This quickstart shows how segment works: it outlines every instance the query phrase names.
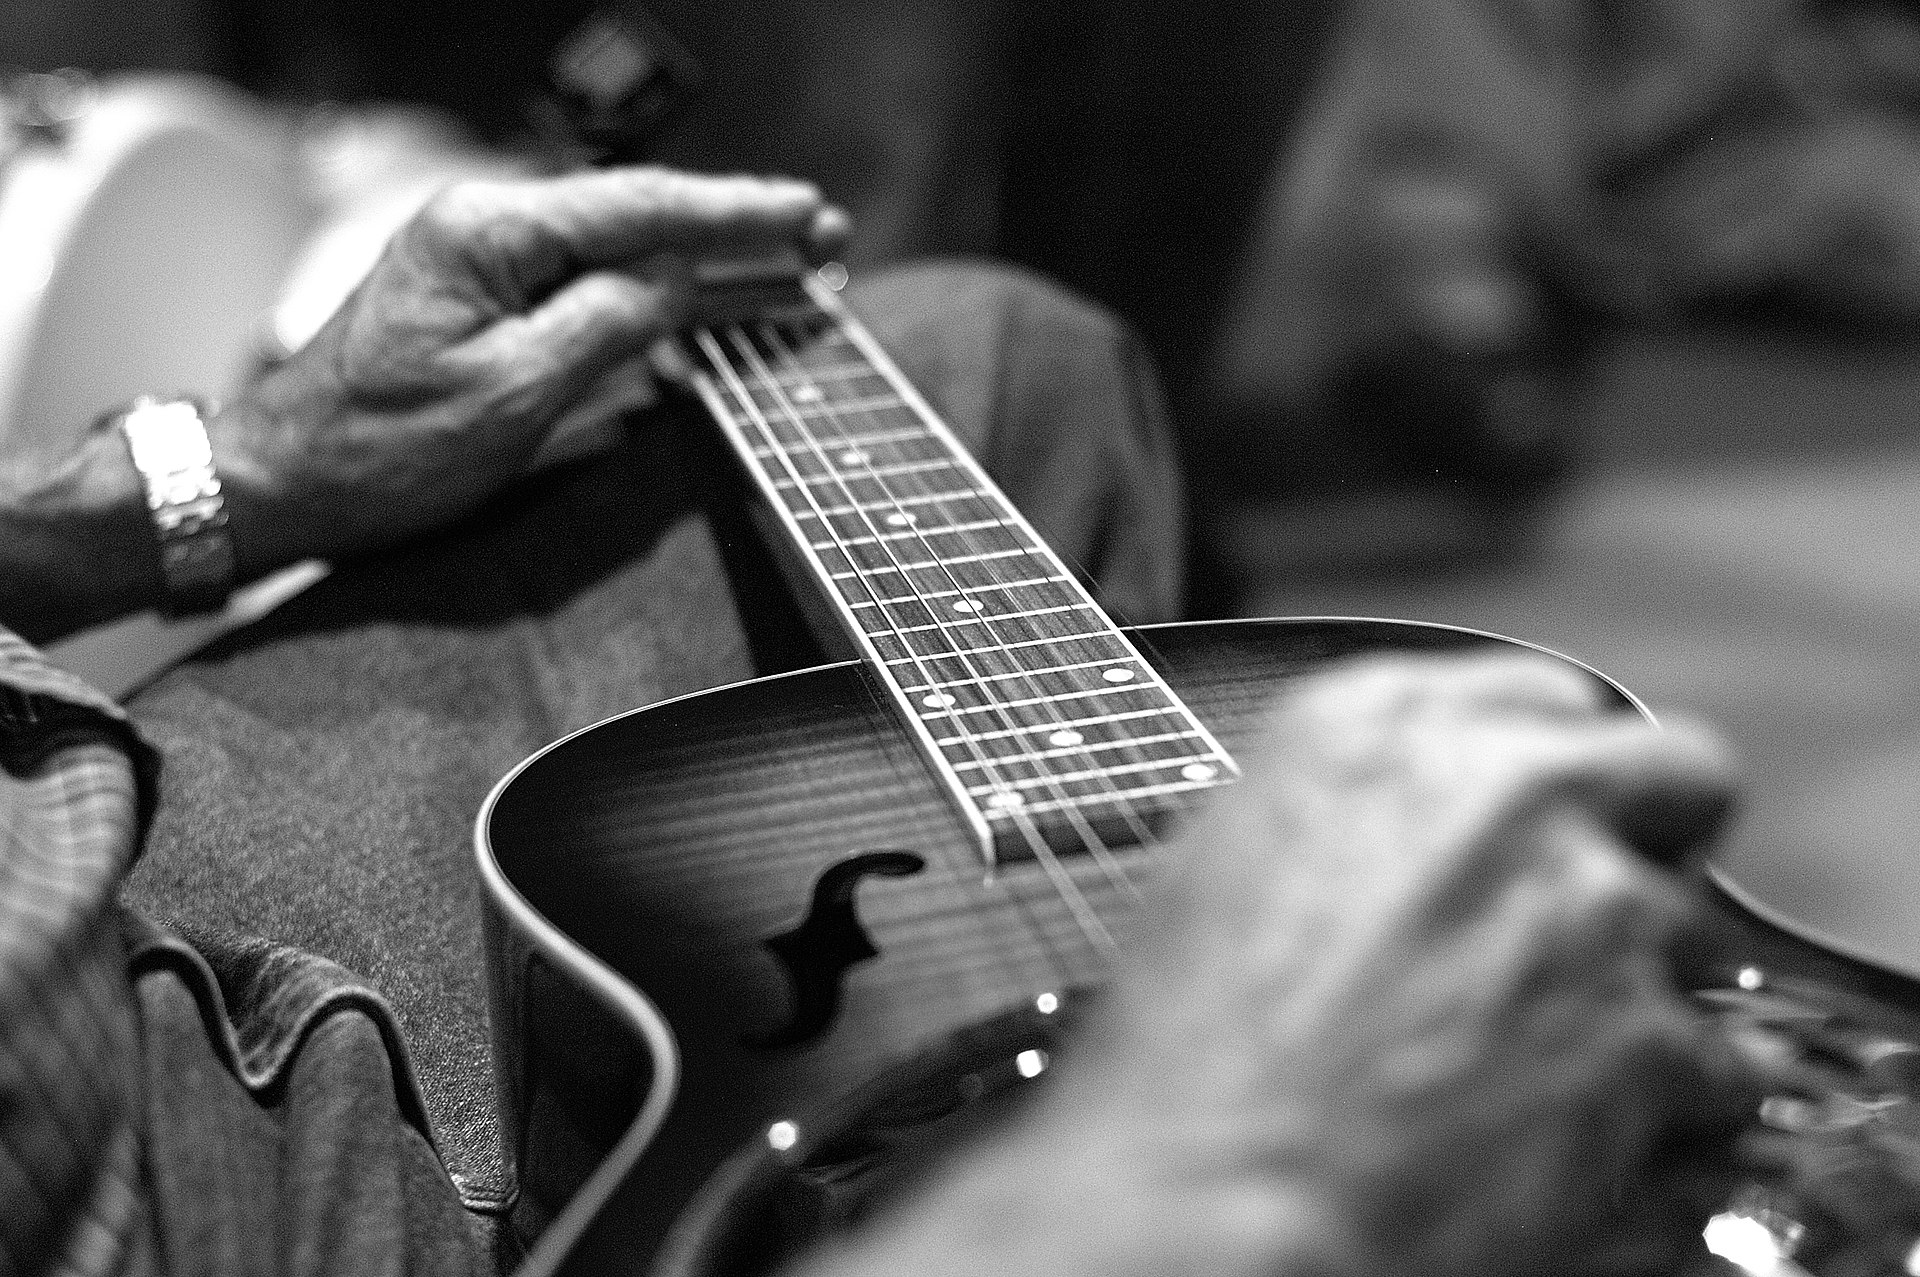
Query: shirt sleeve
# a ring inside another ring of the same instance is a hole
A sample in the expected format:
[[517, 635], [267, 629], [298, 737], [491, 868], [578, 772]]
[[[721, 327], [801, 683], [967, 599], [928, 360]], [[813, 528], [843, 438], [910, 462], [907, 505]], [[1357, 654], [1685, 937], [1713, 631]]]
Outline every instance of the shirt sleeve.
[[0, 629], [0, 1202], [0, 1271], [137, 1272], [151, 1257], [151, 1232], [140, 1184], [140, 1080], [138, 1032], [119, 923], [117, 887], [135, 853], [153, 790], [154, 760], [112, 701], [49, 663], [15, 635]]

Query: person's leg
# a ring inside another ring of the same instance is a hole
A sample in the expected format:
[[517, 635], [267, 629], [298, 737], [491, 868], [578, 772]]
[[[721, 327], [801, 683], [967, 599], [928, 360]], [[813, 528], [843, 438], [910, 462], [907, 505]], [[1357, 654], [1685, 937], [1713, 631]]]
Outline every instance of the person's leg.
[[472, 821], [489, 787], [522, 758], [554, 738], [618, 710], [752, 673], [713, 543], [695, 507], [699, 480], [664, 425], [591, 464], [545, 475], [508, 503], [436, 540], [342, 568], [270, 617], [172, 672], [129, 704], [140, 729], [163, 753], [160, 801], [146, 850], [127, 882], [127, 902], [183, 931], [230, 984], [277, 978], [290, 960], [243, 941], [256, 936], [327, 958], [370, 981], [390, 1000], [412, 1049], [442, 1151], [470, 1204], [506, 1193], [494, 1122]]
[[[555, 737], [618, 711], [755, 673], [713, 532], [699, 506], [710, 485], [688, 421], [648, 421], [617, 453], [537, 480], [510, 501], [439, 540], [344, 568], [273, 616], [179, 669], [133, 700], [135, 718], [166, 756], [159, 815], [127, 896], [217, 951], [219, 935], [257, 935], [329, 958], [371, 979], [393, 1003], [414, 1050], [436, 1130], [469, 1202], [504, 1188], [494, 1127], [471, 825], [488, 787], [525, 755]], [[1021, 274], [942, 265], [880, 276], [851, 290], [853, 305], [1041, 529], [1126, 619], [1167, 619], [1177, 606], [1180, 560], [1178, 486], [1152, 375], [1112, 321]]]

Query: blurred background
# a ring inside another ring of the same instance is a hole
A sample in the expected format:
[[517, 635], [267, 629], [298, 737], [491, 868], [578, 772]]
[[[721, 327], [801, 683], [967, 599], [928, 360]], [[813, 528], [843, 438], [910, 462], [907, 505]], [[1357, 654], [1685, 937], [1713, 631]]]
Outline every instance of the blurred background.
[[[926, 254], [996, 254], [1055, 276], [1123, 314], [1161, 365], [1192, 482], [1193, 615], [1376, 614], [1485, 628], [1543, 643], [1605, 670], [1661, 712], [1704, 712], [1749, 760], [1751, 797], [1723, 861], [1759, 898], [1871, 955], [1920, 973], [1920, 643], [1920, 441], [1912, 428], [1920, 362], [1920, 5], [1805, 0], [1200, 0], [1179, 7], [1136, 0], [622, 0], [0, 0], [0, 68], [12, 69], [12, 141], [0, 157], [1, 233], [31, 158], [73, 127], [75, 82], [17, 72], [188, 72], [247, 95], [232, 107], [290, 186], [261, 257], [308, 286], [303, 305], [268, 266], [278, 341], [297, 342], [384, 228], [449, 175], [644, 158], [703, 168], [781, 170], [815, 178], [856, 216], [855, 268]], [[213, 180], [178, 199], [220, 200]]]

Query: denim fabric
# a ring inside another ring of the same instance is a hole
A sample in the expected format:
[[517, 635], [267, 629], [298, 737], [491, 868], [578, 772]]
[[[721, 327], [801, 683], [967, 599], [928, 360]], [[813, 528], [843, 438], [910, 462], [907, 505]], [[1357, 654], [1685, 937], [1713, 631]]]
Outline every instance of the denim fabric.
[[[737, 597], [725, 567], [732, 550], [701, 507], [716, 483], [698, 414], [671, 410], [647, 414], [614, 453], [544, 476], [447, 536], [348, 566], [265, 621], [180, 668], [131, 701], [132, 718], [165, 758], [152, 833], [124, 892], [127, 902], [173, 926], [202, 956], [235, 1021], [234, 1070], [277, 1103], [382, 1079], [379, 1111], [363, 1114], [346, 1100], [314, 1099], [320, 1115], [405, 1125], [411, 1080], [404, 1053], [380, 1064], [385, 1006], [411, 1046], [431, 1134], [464, 1204], [495, 1212], [509, 1200], [494, 1112], [470, 825], [488, 788], [523, 756], [562, 733], [647, 702], [760, 673], [782, 646], [749, 639], [759, 594]], [[879, 277], [852, 290], [852, 303], [1037, 526], [1125, 620], [1167, 620], [1177, 611], [1181, 561], [1179, 491], [1155, 384], [1129, 337], [1107, 318], [1020, 274], [941, 264]], [[393, 1192], [407, 1192], [423, 1152], [402, 1140], [371, 1156]], [[148, 1047], [203, 1077], [205, 1044], [164, 1031]], [[368, 1195], [333, 1146], [312, 1154], [328, 1171], [315, 1191]], [[187, 1009], [174, 990], [141, 986], [147, 1012], [175, 1025]], [[246, 1186], [211, 1166], [197, 1170], [210, 1201]], [[327, 1142], [324, 1121], [287, 1116], [280, 1130]], [[227, 1085], [208, 1082], [204, 1103], [226, 1105]], [[404, 1231], [420, 1223], [386, 1212], [379, 1227]], [[343, 1260], [372, 1257], [342, 1232]]]
[[195, 948], [134, 914], [123, 916], [144, 1073], [144, 1187], [162, 1271], [220, 1277], [262, 1273], [415, 1274], [448, 1277], [506, 1270], [515, 1253], [491, 1254], [506, 1238], [463, 1209], [432, 1143], [392, 1015], [361, 982], [321, 960], [255, 946], [255, 980], [219, 980]]

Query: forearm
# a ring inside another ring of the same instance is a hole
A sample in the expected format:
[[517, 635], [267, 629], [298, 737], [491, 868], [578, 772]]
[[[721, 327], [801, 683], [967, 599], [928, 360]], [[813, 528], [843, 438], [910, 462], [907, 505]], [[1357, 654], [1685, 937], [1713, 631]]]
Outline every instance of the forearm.
[[155, 605], [162, 593], [158, 553], [141, 481], [121, 438], [109, 431], [92, 431], [71, 452], [58, 458], [26, 457], [0, 472], [0, 622], [31, 641], [43, 642]]

